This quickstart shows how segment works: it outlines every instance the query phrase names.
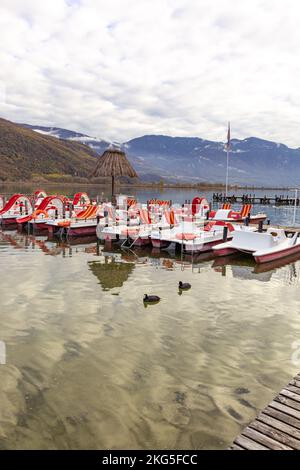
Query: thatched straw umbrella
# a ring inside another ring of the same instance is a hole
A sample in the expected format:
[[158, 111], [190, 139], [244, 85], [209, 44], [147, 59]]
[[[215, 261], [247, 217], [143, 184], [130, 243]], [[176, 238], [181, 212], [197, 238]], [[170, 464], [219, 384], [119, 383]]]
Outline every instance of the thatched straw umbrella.
[[112, 199], [114, 199], [115, 181], [115, 177], [126, 176], [133, 178], [138, 176], [137, 174], [126, 157], [125, 152], [118, 149], [107, 149], [98, 160], [94, 171], [92, 176], [99, 177], [112, 177]]

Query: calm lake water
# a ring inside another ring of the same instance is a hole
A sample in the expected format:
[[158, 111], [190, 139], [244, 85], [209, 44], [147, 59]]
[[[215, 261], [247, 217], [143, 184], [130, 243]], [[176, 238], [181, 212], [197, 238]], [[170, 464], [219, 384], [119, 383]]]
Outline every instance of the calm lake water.
[[[226, 448], [240, 431], [275, 395], [290, 378], [300, 370], [300, 296], [299, 291], [300, 261], [294, 259], [287, 265], [256, 266], [249, 258], [227, 257], [216, 261], [206, 258], [177, 258], [144, 250], [107, 252], [92, 239], [75, 244], [49, 241], [45, 237], [22, 234], [15, 231], [0, 232], [0, 340], [6, 343], [7, 364], [0, 367], [0, 449], [98, 449], [138, 448], [149, 449], [221, 449]], [[180, 201], [193, 198], [193, 192], [171, 191], [158, 196]], [[161, 303], [145, 308], [142, 301], [144, 293], [160, 295]], [[177, 285], [180, 280], [192, 283], [192, 290], [179, 295]], [[137, 196], [146, 199], [156, 194], [139, 191]], [[284, 224], [283, 209], [279, 209], [278, 221]]]

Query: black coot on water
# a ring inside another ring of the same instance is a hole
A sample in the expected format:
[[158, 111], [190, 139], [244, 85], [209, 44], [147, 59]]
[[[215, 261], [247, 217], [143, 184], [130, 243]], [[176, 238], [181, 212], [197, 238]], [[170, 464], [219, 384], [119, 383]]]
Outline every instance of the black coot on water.
[[191, 288], [191, 284], [187, 283], [183, 283], [182, 281], [179, 281], [179, 289], [184, 290], [189, 290]]
[[160, 301], [160, 297], [155, 295], [150, 295], [144, 294], [143, 302], [149, 304], [147, 303], [151, 304], [150, 303], [152, 304], [157, 303]]

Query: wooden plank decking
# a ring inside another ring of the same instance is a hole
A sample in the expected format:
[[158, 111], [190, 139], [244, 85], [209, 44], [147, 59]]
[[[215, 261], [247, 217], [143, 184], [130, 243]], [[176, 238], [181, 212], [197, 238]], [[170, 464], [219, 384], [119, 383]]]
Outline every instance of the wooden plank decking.
[[300, 373], [294, 378], [281, 391], [271, 403], [257, 416], [255, 420], [248, 425], [234, 441], [230, 449], [233, 450], [300, 450]]
[[[267, 196], [267, 195], [256, 197], [255, 194], [245, 194], [237, 196], [233, 194], [231, 195], [226, 195], [222, 193], [214, 193], [212, 198], [214, 203], [224, 203], [228, 202], [231, 203], [254, 204], [267, 205], [286, 206], [295, 206], [295, 198], [291, 195], [281, 195]], [[300, 206], [300, 199], [297, 197], [297, 206]]]
[[263, 225], [263, 231], [265, 231], [269, 228], [271, 227], [276, 229], [283, 229], [286, 233], [290, 233], [292, 234], [296, 233], [300, 233], [300, 227], [285, 226], [276, 224], [272, 224], [268, 225], [264, 224], [266, 225]]

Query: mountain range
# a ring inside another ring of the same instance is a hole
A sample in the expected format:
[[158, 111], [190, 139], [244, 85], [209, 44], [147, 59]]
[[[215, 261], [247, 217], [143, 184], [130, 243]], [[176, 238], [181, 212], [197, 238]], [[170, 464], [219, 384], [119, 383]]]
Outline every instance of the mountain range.
[[[161, 135], [144, 135], [118, 145], [126, 151], [127, 156], [135, 168], [141, 180], [146, 181], [155, 181], [199, 183], [203, 182], [224, 183], [226, 168], [226, 152], [224, 143], [207, 140], [197, 137], [173, 137]], [[11, 167], [20, 163], [19, 159], [16, 163], [16, 140], [21, 141], [13, 136], [9, 139], [5, 139], [5, 152], [3, 148], [3, 131], [4, 123], [8, 126], [13, 126], [18, 135], [22, 134], [23, 149], [18, 147], [22, 155], [22, 164], [27, 171], [21, 170], [15, 177], [26, 174], [29, 178], [32, 172], [49, 174], [58, 173], [88, 177], [89, 171], [94, 165], [94, 159], [110, 145], [108, 141], [81, 133], [56, 127], [49, 127], [24, 124], [16, 124], [0, 119], [0, 178], [13, 174], [8, 172], [7, 160], [11, 159]], [[242, 140], [232, 138], [229, 165], [229, 180], [231, 184], [266, 186], [295, 186], [300, 184], [300, 148], [294, 149], [282, 144], [265, 140], [255, 137], [250, 137]], [[32, 151], [36, 154], [37, 148], [33, 149], [31, 145], [32, 139], [37, 146], [37, 138], [39, 142], [38, 154], [42, 165], [35, 156], [34, 161]], [[45, 153], [44, 145], [52, 147], [53, 154]], [[63, 153], [58, 153], [58, 145]]]
[[[225, 179], [227, 157], [224, 143], [211, 141], [195, 137], [174, 137], [150, 135], [128, 141], [123, 145], [129, 157], [136, 159], [145, 166], [151, 164], [154, 172], [166, 178], [172, 176], [176, 181], [205, 182], [219, 182], [224, 183]], [[242, 140], [232, 139], [229, 157], [229, 180], [230, 184], [280, 186], [300, 184], [300, 149], [292, 149], [283, 144], [279, 144], [253, 137]]]

